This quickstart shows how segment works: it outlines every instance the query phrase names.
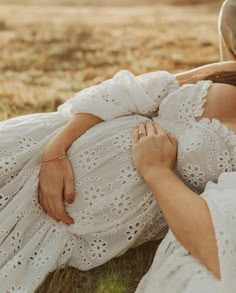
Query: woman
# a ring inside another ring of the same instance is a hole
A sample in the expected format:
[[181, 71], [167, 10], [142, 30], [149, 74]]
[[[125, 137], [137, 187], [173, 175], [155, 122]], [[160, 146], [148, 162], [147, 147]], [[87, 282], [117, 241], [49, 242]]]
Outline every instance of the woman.
[[[145, 126], [141, 125], [133, 132], [133, 157], [136, 168], [143, 177], [153, 192], [170, 228], [169, 232], [162, 242], [158, 249], [151, 268], [141, 281], [135, 293], [171, 293], [207, 293], [211, 292], [218, 293], [234, 293], [236, 286], [236, 235], [235, 231], [236, 221], [236, 172], [221, 173], [218, 183], [209, 182], [204, 192], [200, 197], [180, 181], [172, 170], [176, 160], [177, 150], [177, 142], [175, 138], [164, 131], [159, 125], [147, 122]], [[204, 114], [198, 119], [204, 119], [205, 115], [219, 117], [227, 125], [226, 120], [230, 121], [229, 129], [218, 121], [218, 130], [212, 126], [215, 122], [207, 122], [208, 126], [200, 125], [198, 121], [192, 124], [190, 142], [196, 139], [198, 143], [208, 137], [213, 141], [211, 146], [206, 140], [204, 146], [192, 145], [191, 150], [183, 149], [185, 143], [180, 139], [178, 154], [178, 159], [182, 156], [181, 152], [191, 152], [192, 156], [187, 158], [188, 167], [193, 165], [199, 176], [193, 176], [192, 180], [200, 181], [199, 175], [210, 173], [209, 164], [209, 157], [221, 164], [229, 171], [228, 165], [235, 171], [236, 151], [236, 87], [228, 88], [228, 93], [232, 91], [231, 109], [221, 111], [220, 104], [213, 106], [207, 101]], [[230, 151], [232, 156], [230, 162], [222, 161], [223, 157], [217, 157], [214, 153], [219, 146], [223, 150], [226, 157]], [[223, 140], [225, 144], [225, 148], [221, 144]], [[168, 106], [168, 97], [165, 105]], [[206, 114], [210, 111], [212, 115]], [[180, 122], [177, 118], [176, 123]]]
[[236, 1], [234, 0], [227, 0], [223, 3], [219, 17], [218, 25], [219, 29], [220, 44], [221, 58], [222, 61], [232, 60], [236, 60]]
[[[120, 255], [130, 248], [146, 241], [163, 237], [166, 231], [166, 222], [147, 185], [133, 166], [131, 152], [131, 131], [135, 126], [156, 116], [159, 105], [164, 105], [166, 99], [171, 95], [174, 99], [194, 96], [198, 102], [186, 106], [191, 106], [198, 117], [202, 111], [203, 98], [208, 94], [207, 89], [211, 87], [213, 94], [209, 89], [208, 100], [218, 98], [217, 83], [213, 86], [211, 81], [204, 81], [194, 84], [199, 80], [207, 78], [211, 71], [218, 81], [217, 72], [225, 72], [224, 76], [232, 75], [235, 65], [234, 61], [214, 64], [175, 76], [169, 73], [161, 71], [135, 77], [127, 71], [120, 71], [114, 78], [94, 87], [84, 90], [60, 106], [57, 113], [27, 115], [2, 122], [0, 126], [1, 145], [0, 210], [1, 231], [0, 236], [0, 292], [15, 291], [32, 292], [42, 281], [47, 273], [67, 263], [84, 271], [99, 265], [116, 256]], [[171, 123], [170, 111], [166, 108], [166, 117], [160, 117], [162, 126], [177, 136], [181, 134], [181, 124]], [[220, 167], [215, 174], [204, 178], [197, 187], [199, 191], [212, 176], [216, 179], [225, 169]], [[187, 116], [186, 125], [192, 126]], [[179, 86], [186, 83], [194, 83], [183, 87]], [[179, 114], [186, 110], [182, 107]], [[182, 172], [180, 167], [175, 173]]]

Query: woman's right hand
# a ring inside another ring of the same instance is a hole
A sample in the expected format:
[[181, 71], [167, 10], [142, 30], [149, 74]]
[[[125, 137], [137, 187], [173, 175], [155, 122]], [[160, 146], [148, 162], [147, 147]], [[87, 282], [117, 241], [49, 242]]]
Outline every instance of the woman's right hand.
[[[58, 159], [46, 162], [42, 162], [39, 177], [38, 192], [38, 196], [39, 202], [44, 211], [52, 218], [58, 221], [62, 221], [67, 224], [73, 224], [74, 222], [72, 218], [68, 214], [65, 209], [63, 201], [65, 200], [68, 203], [73, 203], [75, 194], [74, 189], [74, 178], [72, 168], [68, 158], [64, 158], [62, 159]], [[54, 149], [54, 155], [48, 155], [52, 152], [43, 151], [43, 158], [46, 159], [52, 157], [56, 155]]]
[[[68, 158], [58, 159], [46, 162], [42, 162], [39, 176], [38, 195], [39, 202], [42, 208], [54, 219], [69, 224], [75, 223], [65, 210], [64, 203], [62, 202], [72, 203], [75, 197], [74, 184], [74, 179], [72, 167]], [[72, 116], [72, 117], [65, 125], [48, 143], [44, 148], [43, 154], [42, 158], [46, 160], [53, 157], [64, 154], [66, 150], [68, 150], [72, 143], [89, 129], [102, 121], [102, 119], [91, 114], [83, 113], [79, 113]]]

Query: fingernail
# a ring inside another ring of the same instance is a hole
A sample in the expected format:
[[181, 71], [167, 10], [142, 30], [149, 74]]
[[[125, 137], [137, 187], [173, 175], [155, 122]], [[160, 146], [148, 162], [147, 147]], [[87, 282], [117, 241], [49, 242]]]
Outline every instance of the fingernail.
[[66, 221], [68, 222], [64, 222], [68, 225], [71, 225], [75, 223], [71, 221]]

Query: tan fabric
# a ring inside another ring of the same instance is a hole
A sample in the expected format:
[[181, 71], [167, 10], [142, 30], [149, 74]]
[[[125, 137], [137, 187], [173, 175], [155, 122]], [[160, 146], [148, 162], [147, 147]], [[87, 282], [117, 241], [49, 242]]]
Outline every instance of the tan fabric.
[[236, 0], [227, 0], [223, 3], [222, 8], [219, 17], [219, 30], [220, 44], [221, 60], [223, 61], [232, 60], [236, 60]]

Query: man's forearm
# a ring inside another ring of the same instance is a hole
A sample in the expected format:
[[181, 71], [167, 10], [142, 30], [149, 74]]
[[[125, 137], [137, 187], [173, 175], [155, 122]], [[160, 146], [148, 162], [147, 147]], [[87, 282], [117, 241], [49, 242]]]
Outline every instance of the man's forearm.
[[228, 61], [226, 62], [220, 62], [206, 65], [184, 72], [176, 74], [176, 77], [180, 84], [181, 85], [186, 84], [195, 83], [200, 80], [203, 80], [209, 76], [210, 74], [219, 73], [223, 71], [236, 71], [236, 62], [232, 61]]
[[74, 114], [72, 117], [63, 128], [60, 132], [55, 135], [49, 142], [45, 148], [47, 152], [47, 156], [50, 155], [57, 155], [67, 151], [73, 142], [90, 128], [95, 125], [103, 121], [102, 119], [98, 117], [91, 114], [84, 113], [80, 113], [78, 114]]
[[171, 170], [167, 169], [168, 170], [154, 170], [145, 176], [145, 180], [153, 192], [163, 212], [169, 226], [179, 242], [194, 256], [200, 260], [204, 264], [208, 267], [216, 277], [220, 277], [219, 267], [218, 252], [216, 242], [214, 229], [209, 210], [205, 200], [189, 189], [186, 185], [181, 182]]

